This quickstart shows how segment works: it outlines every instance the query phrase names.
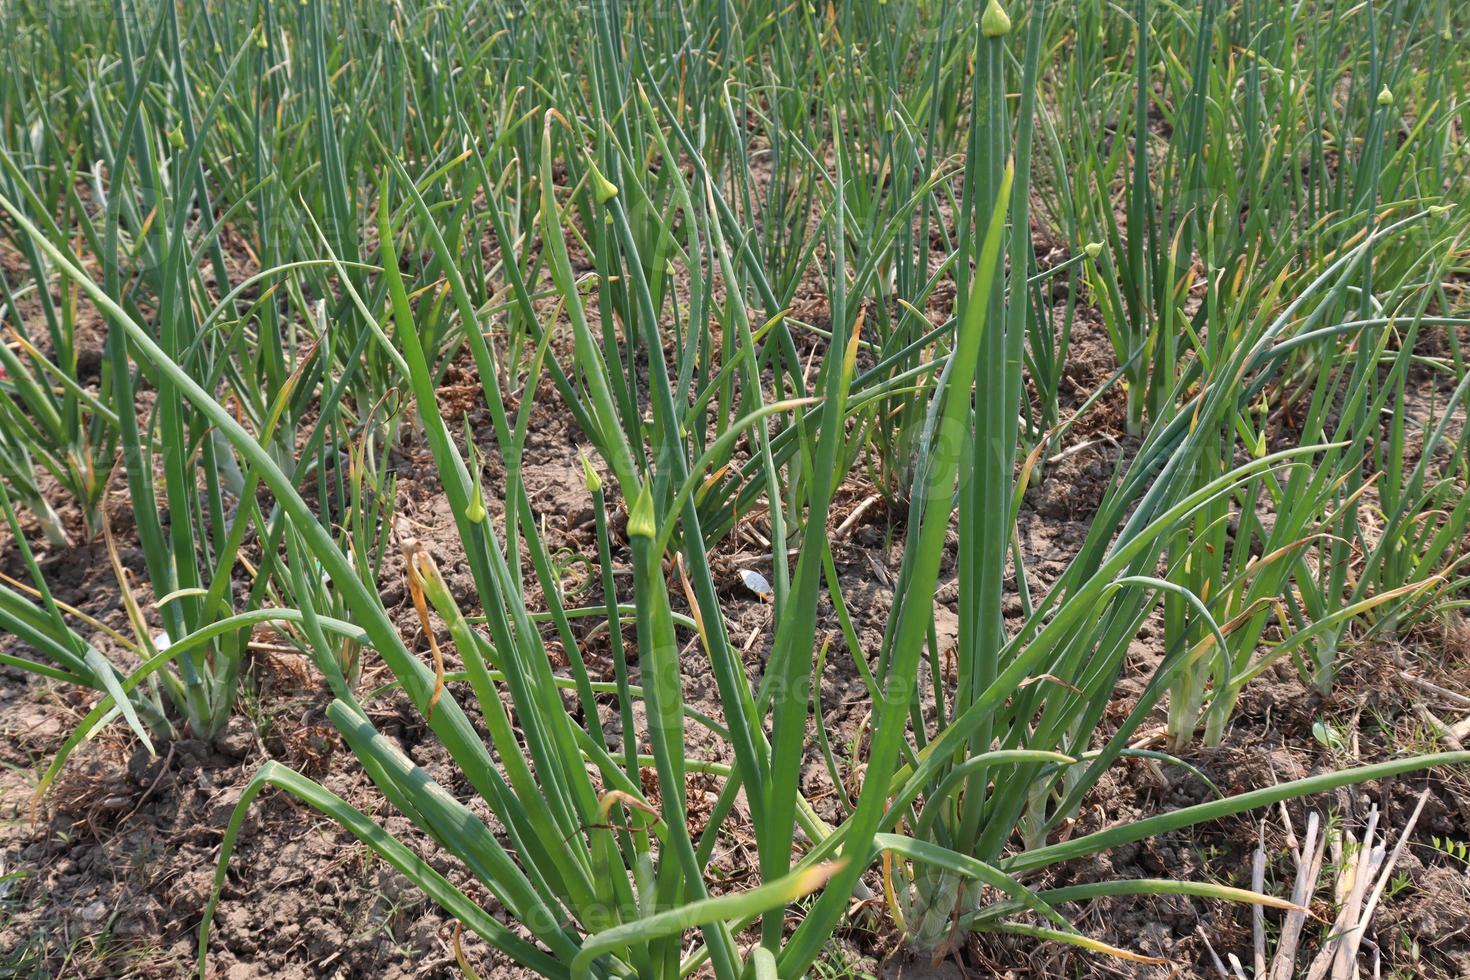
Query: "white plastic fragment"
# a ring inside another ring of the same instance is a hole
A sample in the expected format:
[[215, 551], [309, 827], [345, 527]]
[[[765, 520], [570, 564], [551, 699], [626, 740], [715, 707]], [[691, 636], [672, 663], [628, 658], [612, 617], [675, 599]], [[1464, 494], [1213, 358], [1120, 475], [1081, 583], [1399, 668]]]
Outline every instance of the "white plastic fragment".
[[770, 600], [775, 595], [770, 583], [761, 573], [747, 569], [741, 569], [740, 574], [742, 582], [748, 589], [763, 599]]

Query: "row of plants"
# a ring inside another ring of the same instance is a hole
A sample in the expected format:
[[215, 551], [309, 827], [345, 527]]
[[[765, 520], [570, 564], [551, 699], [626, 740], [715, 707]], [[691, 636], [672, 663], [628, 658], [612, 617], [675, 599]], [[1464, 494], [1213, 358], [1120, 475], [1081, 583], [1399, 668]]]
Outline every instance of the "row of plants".
[[[1362, 4], [910, 2], [858, 5], [687, 2], [674, 17], [650, 3], [152, 4], [64, 5], [18, 0], [0, 12], [9, 71], [0, 80], [0, 206], [6, 216], [0, 503], [25, 577], [0, 583], [1, 662], [99, 693], [41, 784], [99, 727], [119, 720], [147, 744], [220, 734], [249, 676], [251, 641], [265, 631], [305, 652], [330, 694], [329, 720], [381, 794], [494, 898], [484, 905], [332, 791], [272, 760], [260, 766], [230, 822], [199, 944], [204, 976], [210, 920], [249, 806], [273, 786], [328, 814], [494, 948], [543, 976], [802, 976], [845, 922], [851, 897], [879, 893], [910, 944], [942, 953], [976, 930], [1012, 933], [1136, 959], [1081, 932], [1057, 906], [1112, 895], [1176, 893], [1287, 907], [1262, 893], [1196, 881], [1123, 880], [1049, 890], [1039, 872], [1080, 856], [1333, 787], [1470, 759], [1464, 752], [1404, 757], [1215, 800], [1069, 839], [1059, 833], [1149, 720], [1166, 715], [1169, 760], [1225, 737], [1243, 687], [1283, 663], [1325, 694], [1358, 643], [1459, 614], [1466, 510], [1466, 263], [1463, 14], [1434, 0]], [[572, 606], [522, 473], [543, 387], [554, 389], [586, 444], [601, 601]], [[1116, 409], [1129, 443], [1066, 570], [1046, 583], [1029, 571], [1017, 528], [1027, 498], [1078, 426]], [[845, 481], [866, 480], [901, 518], [902, 557], [874, 647], [842, 591], [830, 533]], [[412, 438], [431, 452], [474, 594], [450, 590], [433, 552], [396, 526], [393, 448]], [[758, 665], [731, 638], [713, 559], [742, 525], [766, 539], [775, 627]], [[128, 628], [101, 623], [53, 598], [42, 557], [78, 537], [103, 540], [115, 566]], [[374, 725], [362, 660], [384, 663], [480, 803], [434, 780]], [[742, 799], [758, 849], [758, 887], [714, 894], [709, 862]], [[821, 688], [825, 660], [849, 657], [866, 699], [858, 732], [829, 741]], [[1110, 714], [1132, 641], [1152, 618], [1162, 622], [1163, 655], [1121, 720]], [[1108, 339], [1116, 369], [1088, 391], [1071, 380], [1071, 343], [1089, 317]], [[434, 657], [416, 655], [383, 596], [395, 550]], [[126, 575], [108, 524], [108, 489], [126, 489], [147, 581]], [[803, 793], [801, 773], [814, 744], [838, 794], [840, 820], [823, 820]], [[445, 410], [438, 391], [455, 365], [473, 366], [481, 426]], [[707, 830], [693, 833], [685, 794], [695, 771], [720, 786]], [[933, 596], [949, 571], [957, 580], [958, 639], [942, 648]], [[575, 621], [605, 621], [614, 675], [593, 672]], [[724, 710], [712, 719], [685, 703], [683, 677], [712, 676]], [[693, 724], [729, 748], [724, 764], [694, 750]], [[830, 607], [841, 635], [830, 647], [817, 634]]]

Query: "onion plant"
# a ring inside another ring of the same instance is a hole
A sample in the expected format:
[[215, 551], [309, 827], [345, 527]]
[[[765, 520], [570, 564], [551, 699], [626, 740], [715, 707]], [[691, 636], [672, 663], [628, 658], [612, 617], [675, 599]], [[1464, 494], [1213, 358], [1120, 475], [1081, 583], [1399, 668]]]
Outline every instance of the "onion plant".
[[[147, 15], [120, 3], [112, 25], [123, 63], [96, 72], [88, 61], [77, 65], [69, 129], [87, 140], [92, 167], [80, 197], [76, 162], [49, 163], [33, 144], [9, 144], [0, 154], [4, 188], [37, 224], [13, 237], [36, 273], [29, 293], [4, 285], [9, 308], [35, 301], [51, 325], [52, 357], [43, 359], [22, 329], [15, 335], [24, 360], [12, 365], [13, 390], [24, 397], [6, 404], [18, 423], [8, 432], [9, 460], [63, 458], [80, 479], [87, 529], [102, 530], [101, 495], [113, 480], [127, 484], [152, 599], [138, 594], [132, 622], [137, 653], [145, 660], [187, 636], [199, 636], [232, 614], [239, 572], [254, 576], [244, 591], [247, 607], [258, 606], [274, 587], [284, 526], [277, 514], [259, 514], [254, 483], [245, 478], [227, 441], [181, 397], [172, 381], [135, 357], [125, 334], [113, 328], [106, 333], [97, 388], [77, 377], [74, 329], [78, 306], [70, 277], [56, 285], [55, 256], [96, 269], [109, 298], [149, 325], [155, 339], [204, 386], [254, 423], [301, 482], [313, 477], [323, 512], [359, 517], [350, 528], [361, 561], [375, 561], [367, 545], [380, 531], [375, 508], [362, 511], [362, 471], [382, 449], [361, 426], [383, 416], [381, 392], [344, 409], [343, 391], [359, 378], [354, 364], [368, 344], [366, 330], [353, 347], [324, 332], [263, 336], [278, 291], [294, 297], [301, 312], [314, 309], [301, 292], [303, 276], [334, 265], [326, 259], [290, 262], [232, 281], [221, 244], [223, 229], [243, 205], [235, 201], [216, 216], [205, 175], [214, 125], [232, 100], [253, 41], [246, 35], [197, 90], [185, 76], [185, 32], [176, 10], [161, 7]], [[221, 731], [233, 710], [251, 633], [237, 628], [172, 659], [174, 667], [160, 676], [171, 719], [205, 739]], [[266, 543], [259, 568], [240, 560], [247, 533], [252, 527]], [[298, 427], [303, 395], [316, 399], [312, 430]], [[239, 368], [250, 361], [267, 365], [257, 377]], [[85, 26], [67, 21], [57, 43]], [[68, 471], [46, 464], [64, 487]], [[42, 368], [56, 377], [36, 385]], [[53, 181], [67, 189], [57, 199]], [[30, 499], [26, 482], [14, 484]]]
[[127, 638], [74, 609], [66, 608], [55, 599], [24, 536], [8, 493], [0, 483], [0, 506], [32, 581], [28, 583], [7, 578], [0, 586], [0, 627], [45, 659], [39, 659], [7, 653], [0, 655], [0, 662], [31, 674], [104, 692], [112, 700], [104, 721], [120, 714], [145, 745], [151, 745], [150, 735], [167, 736], [170, 732], [160, 695], [152, 684], [140, 691], [124, 690], [125, 672], [96, 649], [68, 622], [67, 615], [82, 620], [129, 646]]
[[[89, 539], [99, 533], [101, 504], [118, 438], [115, 413], [105, 403], [106, 395], [91, 391], [80, 381], [75, 292], [64, 288], [59, 304], [50, 296], [52, 277], [27, 240], [20, 241], [22, 253], [30, 255], [30, 286], [19, 289], [0, 271], [0, 294], [3, 298], [8, 336], [0, 348], [0, 388], [6, 393], [0, 404], [3, 426], [0, 430], [0, 475], [39, 522], [49, 544], [63, 547], [70, 543], [65, 524], [38, 482], [38, 474], [46, 473], [81, 511], [84, 532]], [[34, 320], [29, 324], [21, 312], [28, 300], [46, 323], [45, 341], [53, 353], [49, 357], [38, 345]]]

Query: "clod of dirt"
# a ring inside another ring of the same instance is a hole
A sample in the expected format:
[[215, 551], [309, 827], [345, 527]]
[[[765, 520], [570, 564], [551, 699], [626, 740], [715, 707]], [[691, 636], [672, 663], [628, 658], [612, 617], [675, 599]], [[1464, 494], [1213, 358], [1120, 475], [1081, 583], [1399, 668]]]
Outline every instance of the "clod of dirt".
[[236, 759], [242, 759], [248, 756], [256, 746], [256, 735], [250, 719], [238, 715], [230, 719], [225, 731], [215, 738], [214, 746], [223, 755]]

